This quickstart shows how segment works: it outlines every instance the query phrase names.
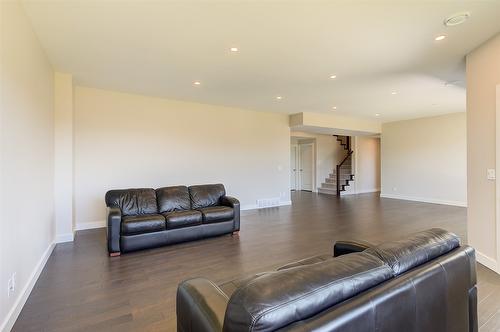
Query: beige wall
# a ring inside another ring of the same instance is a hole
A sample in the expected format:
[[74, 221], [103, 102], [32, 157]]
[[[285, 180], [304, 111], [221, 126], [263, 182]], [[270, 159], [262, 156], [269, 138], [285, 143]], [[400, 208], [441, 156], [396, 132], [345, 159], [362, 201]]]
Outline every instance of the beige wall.
[[495, 181], [487, 180], [486, 173], [488, 169], [494, 169], [496, 165], [496, 145], [495, 141], [496, 131], [496, 87], [500, 82], [500, 34], [493, 38], [469, 54], [466, 61], [467, 81], [467, 133], [468, 141], [467, 145], [468, 161], [468, 242], [476, 248], [479, 261], [500, 272], [498, 252], [499, 240], [496, 219], [495, 196]]
[[72, 75], [60, 73], [55, 73], [54, 82], [54, 143], [55, 151], [54, 166], [55, 186], [54, 190], [55, 194], [55, 211], [56, 233], [56, 242], [65, 242], [73, 240], [73, 84]]
[[[51, 250], [55, 232], [54, 218], [53, 171], [54, 146], [53, 85], [53, 70], [35, 36], [20, 4], [15, 1], [0, 1], [1, 21], [1, 112], [0, 132], [1, 162], [0, 190], [1, 194], [0, 227], [0, 330], [9, 330], [14, 322]], [[16, 285], [14, 293], [8, 298], [7, 293], [8, 279], [16, 272]]]
[[355, 180], [353, 184], [355, 187], [354, 193], [358, 193], [380, 191], [380, 138], [376, 137], [356, 136], [354, 150]]
[[383, 124], [381, 140], [382, 182], [382, 196], [389, 197], [465, 206], [467, 198], [466, 191], [466, 113], [454, 113], [448, 115], [395, 122]]
[[240, 199], [243, 207], [255, 207], [256, 199], [280, 197], [284, 203], [289, 202], [289, 164], [290, 134], [287, 115], [249, 111], [231, 108], [175, 101], [87, 88], [76, 86], [75, 91], [75, 145], [74, 150], [75, 206], [76, 228], [83, 228], [89, 223], [102, 222], [105, 216], [104, 194], [107, 190], [115, 188], [140, 187], [159, 187], [171, 185], [221, 182], [225, 184], [228, 193]]

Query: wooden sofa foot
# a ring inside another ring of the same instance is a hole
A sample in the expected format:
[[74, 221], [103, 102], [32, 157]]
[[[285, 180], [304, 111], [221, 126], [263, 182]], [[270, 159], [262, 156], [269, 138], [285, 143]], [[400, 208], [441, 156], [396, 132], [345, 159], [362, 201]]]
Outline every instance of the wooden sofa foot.
[[116, 257], [121, 255], [121, 252], [113, 252], [108, 254], [110, 255], [108, 256], [112, 257]]
[[233, 233], [232, 231], [232, 236], [239, 236], [239, 231], [234, 231]]

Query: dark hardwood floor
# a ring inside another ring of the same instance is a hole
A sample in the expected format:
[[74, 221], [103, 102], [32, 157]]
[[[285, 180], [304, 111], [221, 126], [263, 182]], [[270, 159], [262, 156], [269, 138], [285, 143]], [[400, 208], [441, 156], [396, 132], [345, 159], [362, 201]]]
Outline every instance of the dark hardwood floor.
[[[242, 212], [242, 223], [240, 237], [225, 236], [128, 254], [113, 258], [107, 256], [104, 229], [91, 230], [78, 232], [74, 243], [61, 244], [57, 245], [32, 292], [12, 331], [175, 331], [175, 296], [177, 284], [187, 278], [202, 276], [219, 283], [255, 272], [268, 270], [288, 262], [314, 255], [331, 252], [333, 241], [341, 239], [360, 239], [376, 243], [400, 238], [409, 233], [433, 227], [441, 227], [457, 233], [465, 242], [466, 226], [466, 208], [378, 198], [378, 194], [366, 194], [340, 197], [301, 192], [292, 194], [293, 206]], [[482, 331], [500, 331], [500, 276], [479, 265], [478, 269], [479, 305], [479, 321]]]

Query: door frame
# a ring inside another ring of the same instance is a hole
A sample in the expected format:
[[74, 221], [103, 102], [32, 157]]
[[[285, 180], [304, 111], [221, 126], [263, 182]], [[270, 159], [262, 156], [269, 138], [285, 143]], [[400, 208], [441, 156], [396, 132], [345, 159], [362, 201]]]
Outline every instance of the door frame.
[[[298, 145], [298, 155], [299, 167], [300, 169], [301, 153], [300, 146], [303, 145], [310, 145], [312, 150], [312, 154], [311, 155], [312, 161], [311, 165], [312, 169], [311, 176], [312, 177], [311, 181], [312, 185], [311, 192], [317, 192], [316, 181], [316, 144], [314, 140], [313, 142], [301, 143], [300, 142], [296, 145]], [[302, 180], [302, 176], [300, 173], [299, 178], [299, 182], [298, 186], [299, 188], [298, 190], [302, 191]], [[304, 191], [309, 191], [307, 190], [303, 190]]]
[[483, 254], [476, 250], [477, 260], [485, 266], [499, 274], [500, 274], [500, 204], [500, 181], [499, 177], [500, 171], [500, 112], [500, 85], [496, 85], [496, 124], [495, 137], [496, 149], [495, 171], [496, 175], [495, 184], [495, 220], [496, 232], [495, 236], [496, 253], [496, 259], [491, 258]]
[[[293, 191], [298, 191], [299, 185], [299, 179], [297, 171], [298, 167], [299, 159], [299, 145], [297, 144], [291, 144], [290, 149], [290, 154], [292, 149], [295, 149], [295, 165], [290, 164], [290, 180], [291, 178], [291, 173], [294, 169], [296, 170], [294, 175], [295, 177], [295, 182], [293, 187], [291, 182], [290, 185], [290, 190]], [[291, 155], [290, 157], [290, 162], [291, 160]]]

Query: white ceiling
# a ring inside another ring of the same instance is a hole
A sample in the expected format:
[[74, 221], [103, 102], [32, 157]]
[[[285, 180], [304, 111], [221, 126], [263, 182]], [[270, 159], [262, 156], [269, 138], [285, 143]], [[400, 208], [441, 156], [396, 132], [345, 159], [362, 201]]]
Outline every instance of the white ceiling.
[[[164, 1], [24, 0], [24, 6], [37, 34], [56, 70], [72, 73], [77, 83], [82, 85], [177, 99], [232, 106], [256, 110], [295, 113], [304, 111], [329, 113], [334, 105], [338, 114], [361, 116], [375, 119], [378, 112], [382, 121], [388, 121], [465, 111], [465, 55], [473, 49], [500, 31], [500, 1], [435, 0], [361, 1], [288, 1], [200, 0]], [[446, 28], [442, 22], [448, 15], [469, 10], [471, 18], [460, 26]], [[433, 40], [440, 33], [449, 37], [440, 43]], [[235, 54], [228, 50], [234, 45], [241, 50]], [[192, 86], [195, 80], [203, 82], [200, 86]], [[329, 79], [330, 74], [337, 74], [337, 80]], [[443, 83], [461, 81], [448, 86]], [[284, 96], [281, 101], [276, 100], [277, 95]]]

